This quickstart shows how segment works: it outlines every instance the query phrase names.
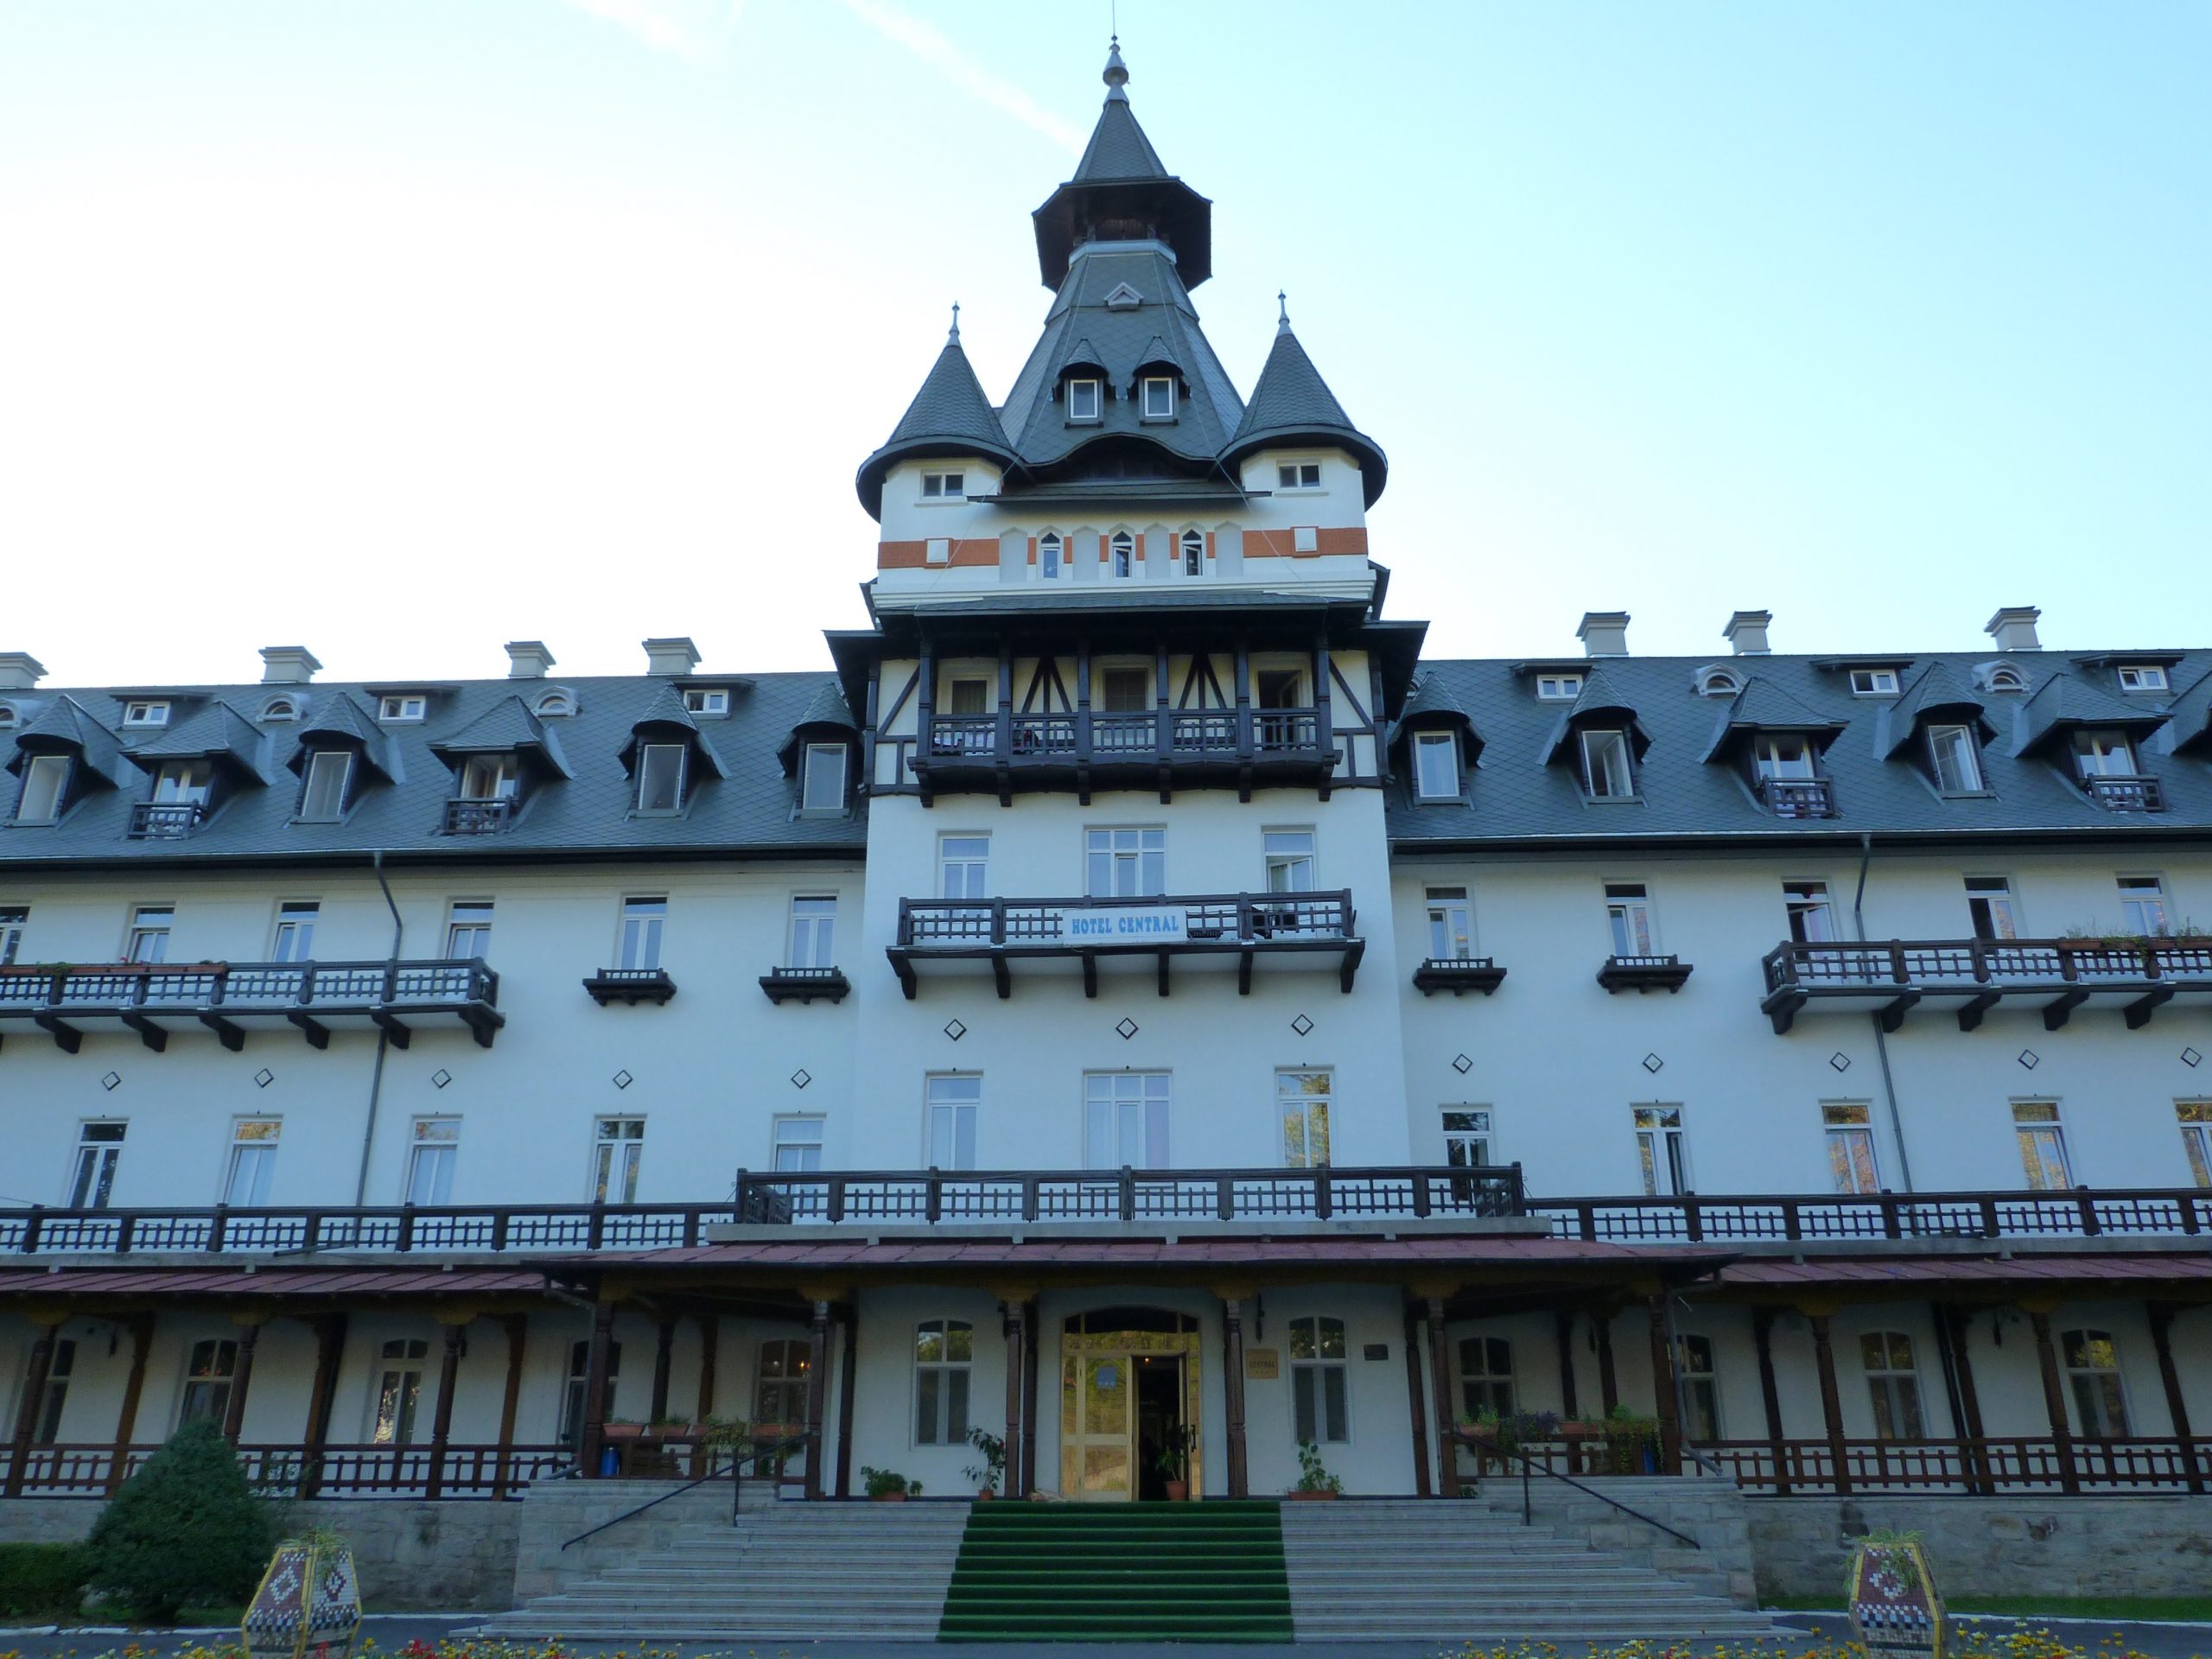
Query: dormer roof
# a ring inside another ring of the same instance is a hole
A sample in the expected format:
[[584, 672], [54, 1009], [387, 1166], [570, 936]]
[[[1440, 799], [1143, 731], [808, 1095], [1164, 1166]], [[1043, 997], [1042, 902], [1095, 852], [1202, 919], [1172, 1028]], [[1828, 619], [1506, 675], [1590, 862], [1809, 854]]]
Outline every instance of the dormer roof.
[[1572, 704], [1560, 713], [1539, 756], [1541, 764], [1554, 764], [1567, 752], [1577, 730], [1614, 724], [1626, 730], [1635, 756], [1640, 760], [1650, 746], [1651, 738], [1638, 719], [1636, 709], [1597, 666], [1588, 667], [1581, 690]]
[[920, 388], [886, 442], [861, 464], [855, 481], [861, 503], [872, 517], [880, 518], [883, 483], [892, 467], [901, 461], [944, 456], [976, 456], [1011, 468], [1017, 462], [999, 418], [984, 393], [960, 343], [957, 318], [944, 345]]
[[834, 679], [824, 681], [815, 691], [778, 751], [778, 758], [786, 775], [795, 775], [800, 747], [810, 737], [817, 739], [833, 734], [846, 741], [856, 741], [860, 731], [838, 683]]
[[1880, 759], [1891, 759], [1909, 744], [1922, 726], [1942, 717], [1976, 728], [1985, 741], [1995, 736], [1997, 728], [1989, 717], [1982, 696], [1948, 667], [1939, 662], [1931, 664], [1909, 685], [1895, 703], [1878, 709], [1876, 715], [1876, 753]]
[[212, 700], [184, 720], [133, 747], [130, 753], [141, 764], [170, 760], [204, 759], [221, 762], [263, 784], [273, 781], [268, 765], [268, 739], [260, 728], [222, 699]]
[[531, 757], [548, 770], [563, 779], [573, 779], [574, 773], [562, 753], [557, 738], [545, 728], [518, 696], [511, 696], [493, 704], [454, 734], [432, 741], [428, 747], [441, 758], [485, 753], [514, 753]]
[[2164, 745], [2170, 753], [2212, 753], [2212, 670], [2208, 670], [2175, 697], [2166, 710], [2168, 722], [2163, 732]]
[[394, 742], [348, 691], [337, 691], [318, 698], [315, 709], [302, 723], [294, 749], [284, 763], [295, 773], [302, 772], [308, 756], [315, 749], [350, 745], [359, 748], [365, 761], [390, 781], [400, 782], [403, 773]]
[[675, 688], [664, 682], [658, 685], [645, 709], [633, 723], [627, 741], [617, 753], [624, 769], [634, 772], [639, 750], [647, 741], [668, 741], [671, 737], [686, 742], [717, 778], [728, 779], [732, 773], [700, 724], [685, 708]]
[[64, 694], [55, 697], [36, 715], [15, 732], [15, 751], [5, 769], [20, 773], [27, 755], [72, 751], [88, 768], [111, 785], [121, 786], [133, 781], [137, 774], [122, 751], [118, 737], [72, 696]]
[[1317, 444], [1349, 450], [1361, 463], [1364, 503], [1371, 507], [1387, 482], [1388, 462], [1380, 447], [1357, 429], [1301, 346], [1291, 327], [1286, 310], [1249, 404], [1222, 456], [1224, 466], [1232, 467], [1242, 459], [1262, 448]]
[[2070, 674], [2053, 673], [2014, 713], [2013, 754], [2019, 757], [2039, 750], [2055, 740], [2081, 729], [2110, 729], [2145, 737], [2166, 722], [2166, 712], [2123, 702]]
[[1761, 733], [1785, 733], [1802, 735], [1817, 749], [1825, 749], [1849, 722], [1816, 711], [1770, 680], [1753, 674], [1722, 711], [1709, 744], [1700, 758], [1707, 763], [1726, 758], [1738, 741]]
[[1414, 684], [1401, 711], [1392, 738], [1395, 742], [1411, 730], [1454, 728], [1459, 733], [1464, 757], [1471, 762], [1480, 754], [1484, 744], [1473, 720], [1441, 675], [1425, 675]]

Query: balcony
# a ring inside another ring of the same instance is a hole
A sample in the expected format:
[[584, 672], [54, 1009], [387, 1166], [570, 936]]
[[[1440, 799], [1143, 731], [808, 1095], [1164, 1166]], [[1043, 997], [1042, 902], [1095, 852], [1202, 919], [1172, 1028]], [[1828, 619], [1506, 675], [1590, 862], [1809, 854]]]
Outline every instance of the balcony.
[[512, 824], [518, 803], [512, 797], [493, 799], [452, 798], [445, 803], [441, 834], [455, 836], [493, 835], [503, 832]]
[[1631, 989], [1642, 994], [1658, 989], [1677, 993], [1692, 972], [1692, 965], [1681, 963], [1677, 956], [1615, 956], [1609, 957], [1596, 975], [1598, 982], [1611, 995]]
[[2158, 812], [2165, 810], [2160, 781], [2152, 776], [2113, 776], [2098, 775], [2083, 779], [2082, 785], [2092, 802], [2104, 810], [2115, 812]]
[[133, 804], [126, 836], [131, 839], [179, 839], [190, 836], [206, 818], [207, 808], [202, 802], [141, 802]]
[[1493, 995], [1506, 976], [1506, 969], [1496, 965], [1491, 957], [1427, 958], [1416, 969], [1412, 979], [1413, 986], [1425, 995], [1432, 995], [1440, 990], [1448, 990], [1456, 997], [1475, 990], [1485, 995]]
[[1255, 971], [1337, 967], [1341, 991], [1350, 992], [1365, 943], [1354, 933], [1355, 916], [1349, 891], [1172, 897], [901, 901], [897, 943], [886, 951], [907, 999], [915, 998], [920, 976], [991, 973], [1000, 998], [1010, 998], [1013, 965], [1020, 963], [1025, 972], [1081, 975], [1085, 996], [1096, 997], [1100, 974], [1154, 971], [1160, 996], [1171, 994], [1171, 963], [1201, 971], [1236, 972], [1239, 993], [1249, 995]]
[[760, 976], [760, 983], [771, 1001], [778, 1004], [794, 1000], [804, 1004], [821, 998], [835, 1003], [842, 1002], [851, 988], [849, 979], [839, 968], [832, 967], [779, 967]]
[[932, 715], [926, 721], [912, 760], [926, 800], [937, 790], [993, 790], [1007, 799], [1015, 790], [1072, 788], [1086, 800], [1092, 789], [1158, 786], [1166, 800], [1173, 784], [1234, 783], [1245, 798], [1255, 785], [1315, 784], [1325, 793], [1338, 757], [1326, 710], [1317, 709], [1245, 709], [1194, 710], [1167, 709], [1111, 713], [1086, 710], [1053, 714]]
[[1896, 1031], [1915, 1007], [1955, 1012], [1961, 1031], [1974, 1031], [1989, 1009], [2004, 1001], [2041, 1011], [2046, 1030], [2058, 1030], [2079, 1007], [2119, 1007], [2129, 1028], [2141, 1028], [2165, 1002], [2212, 1003], [2212, 938], [2164, 938], [1783, 943], [1763, 959], [1766, 990], [1760, 1005], [1777, 1033], [1787, 1033], [1800, 1011], [1875, 1013], [1886, 1030]]
[[365, 963], [25, 965], [0, 968], [0, 1038], [28, 1027], [45, 1031], [65, 1052], [77, 1053], [85, 1033], [131, 1032], [158, 1052], [175, 1033], [202, 1028], [213, 1032], [226, 1048], [238, 1051], [250, 1031], [296, 1028], [316, 1048], [327, 1047], [333, 1030], [379, 1029], [404, 1049], [416, 1028], [458, 1026], [468, 1028], [480, 1046], [488, 1048], [505, 1019], [495, 1008], [499, 976], [478, 959]]
[[665, 970], [657, 968], [609, 968], [582, 981], [583, 988], [602, 1007], [616, 1001], [630, 1005], [648, 1001], [663, 1006], [676, 994], [676, 983]]
[[1912, 1193], [1626, 1196], [1529, 1199], [1526, 1212], [1546, 1220], [1554, 1237], [1627, 1244], [1690, 1243], [1785, 1245], [1809, 1240], [1875, 1244], [1893, 1242], [2168, 1237], [2197, 1238], [2212, 1234], [2212, 1189], [2082, 1189], [2064, 1191], [1942, 1192]]
[[1792, 819], [1830, 818], [1836, 816], [1832, 780], [1824, 778], [1789, 779], [1762, 777], [1757, 780], [1756, 790], [1759, 799], [1777, 818]]

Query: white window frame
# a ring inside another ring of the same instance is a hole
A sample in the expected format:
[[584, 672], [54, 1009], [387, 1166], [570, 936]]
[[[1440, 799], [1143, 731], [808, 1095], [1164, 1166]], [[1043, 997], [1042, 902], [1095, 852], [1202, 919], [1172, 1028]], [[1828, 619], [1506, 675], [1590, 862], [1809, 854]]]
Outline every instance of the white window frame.
[[1889, 1327], [1862, 1332], [1859, 1338], [1861, 1367], [1869, 1389], [1869, 1406], [1874, 1438], [1885, 1440], [1915, 1440], [1926, 1437], [1925, 1403], [1917, 1370], [1917, 1350], [1910, 1333]]
[[1057, 531], [1047, 531], [1039, 536], [1038, 542], [1038, 575], [1040, 581], [1057, 581], [1061, 579], [1066, 569], [1066, 540]]
[[449, 901], [445, 934], [445, 951], [447, 960], [481, 960], [487, 954], [496, 906], [491, 899], [464, 899]]
[[[1176, 382], [1173, 376], [1147, 376], [1142, 378], [1140, 388], [1141, 400], [1141, 418], [1149, 421], [1173, 420], [1176, 413]], [[1155, 393], [1160, 394], [1159, 406], [1155, 407]]]
[[1084, 1168], [1109, 1171], [1127, 1166], [1143, 1170], [1172, 1169], [1172, 1076], [1167, 1071], [1119, 1071], [1084, 1072], [1082, 1134]]
[[171, 705], [167, 700], [151, 699], [131, 699], [124, 702], [120, 723], [126, 728], [144, 728], [166, 726], [170, 719]]
[[268, 699], [260, 711], [260, 720], [265, 723], [281, 723], [296, 721], [301, 717], [301, 708], [297, 700], [286, 695]]
[[1475, 956], [1471, 894], [1465, 886], [1438, 886], [1425, 888], [1426, 918], [1428, 930], [1428, 961], [1465, 961]]
[[1642, 957], [1661, 955], [1654, 903], [1648, 883], [1622, 880], [1605, 882], [1604, 888], [1611, 954], [1616, 957]]
[[[639, 745], [633, 809], [638, 816], [676, 816], [683, 810], [690, 748], [687, 743], [646, 742]], [[670, 781], [668, 768], [673, 767], [672, 798], [661, 804], [649, 804], [649, 800], [671, 791], [653, 789], [656, 783], [664, 785]]]
[[[303, 823], [340, 823], [346, 812], [355, 760], [354, 752], [348, 748], [322, 748], [311, 751], [302, 783], [298, 817]], [[331, 809], [327, 812], [316, 810], [318, 793], [333, 793], [328, 780], [334, 765], [336, 779]]]
[[1792, 941], [1802, 943], [1830, 943], [1840, 938], [1829, 884], [1824, 880], [1783, 880], [1783, 885], [1787, 931]]
[[458, 781], [458, 799], [477, 802], [492, 802], [514, 799], [519, 791], [521, 771], [518, 754], [510, 752], [471, 754], [464, 758]]
[[1416, 731], [1413, 735], [1415, 798], [1423, 801], [1458, 801], [1462, 796], [1458, 737], [1451, 731]]
[[1878, 1157], [1872, 1125], [1871, 1103], [1857, 1101], [1829, 1101], [1821, 1103], [1821, 1122], [1834, 1190], [1840, 1194], [1871, 1194], [1881, 1191]]
[[2133, 741], [2126, 732], [2107, 728], [2076, 729], [2072, 735], [2071, 750], [2076, 777], [2085, 783], [2094, 777], [2132, 778], [2141, 775], [2139, 760]]
[[1065, 385], [1065, 419], [1071, 423], [1092, 423], [1103, 420], [1103, 382], [1094, 377], [1071, 377]]
[[1445, 1163], [1452, 1167], [1481, 1168], [1495, 1166], [1495, 1109], [1487, 1103], [1446, 1104], [1440, 1109], [1440, 1125], [1445, 1149]]
[[1276, 493], [1315, 492], [1321, 488], [1321, 465], [1319, 461], [1294, 461], [1277, 463], [1278, 485]]
[[163, 804], [206, 804], [212, 792], [213, 763], [206, 758], [184, 758], [162, 761], [156, 772], [150, 800]]
[[938, 898], [964, 902], [977, 902], [989, 898], [990, 834], [987, 831], [942, 831], [938, 837], [937, 878]]
[[[1318, 1445], [1349, 1445], [1352, 1440], [1349, 1351], [1351, 1346], [1348, 1322], [1332, 1315], [1311, 1314], [1292, 1318], [1287, 1342], [1293, 1397], [1293, 1440], [1300, 1442], [1310, 1440]], [[1313, 1433], [1303, 1432], [1310, 1423]]]
[[402, 1446], [415, 1445], [429, 1358], [429, 1344], [427, 1338], [399, 1337], [382, 1343], [376, 1365], [376, 1385], [369, 1395], [364, 1438], [368, 1444]]
[[770, 1168], [779, 1173], [812, 1173], [822, 1169], [826, 1133], [826, 1118], [819, 1115], [786, 1115], [776, 1116], [772, 1124]]
[[1275, 1071], [1275, 1140], [1283, 1168], [1317, 1168], [1328, 1166], [1332, 1161], [1333, 1126], [1334, 1079], [1332, 1069], [1325, 1067], [1282, 1067]]
[[378, 720], [381, 723], [422, 722], [427, 715], [427, 696], [421, 694], [385, 694], [379, 696]]
[[[850, 756], [848, 744], [812, 742], [805, 743], [801, 758], [801, 811], [825, 815], [840, 815], [845, 810]], [[823, 756], [834, 757], [836, 769], [834, 799], [823, 799], [823, 795], [828, 792], [826, 778], [817, 772], [817, 763]]]
[[2200, 1098], [2176, 1100], [2177, 1122], [2183, 1145], [2184, 1156], [2196, 1185], [2201, 1188], [2212, 1188], [2212, 1099]]
[[[976, 1344], [974, 1325], [969, 1320], [944, 1318], [918, 1321], [914, 1328], [914, 1408], [910, 1417], [915, 1446], [963, 1446], [974, 1419], [973, 1363]], [[933, 1335], [940, 1344], [932, 1358], [928, 1343]], [[956, 1357], [964, 1346], [965, 1357]]]
[[1115, 531], [1109, 538], [1107, 568], [1109, 577], [1114, 580], [1132, 580], [1135, 577], [1140, 554], [1138, 543], [1133, 532], [1126, 529]]
[[575, 712], [575, 704], [573, 696], [564, 690], [554, 690], [543, 693], [533, 706], [533, 712], [541, 718], [564, 718], [573, 716]]
[[1551, 702], [1571, 702], [1580, 697], [1585, 684], [1585, 676], [1579, 672], [1541, 673], [1536, 677], [1536, 695], [1539, 700]]
[[2027, 1191], [2060, 1192], [2070, 1191], [2075, 1185], [2075, 1176], [2065, 1135], [2063, 1106], [2054, 1096], [2018, 1097], [2011, 1102], [2012, 1116]]
[[1265, 890], [1271, 893], [1308, 893], [1319, 889], [1318, 832], [1312, 826], [1279, 826], [1262, 829], [1263, 880]]
[[1582, 729], [1578, 734], [1586, 795], [1592, 800], [1632, 800], [1638, 797], [1633, 752], [1626, 730], [1617, 728]]
[[0, 966], [11, 965], [18, 960], [30, 914], [29, 906], [0, 905]]
[[[2058, 1332], [2059, 1359], [2068, 1383], [2069, 1403], [2078, 1426], [2076, 1432], [2085, 1438], [2126, 1437], [2132, 1433], [2133, 1418], [2124, 1370], [2119, 1360], [2117, 1339], [2110, 1330], [2095, 1327], [2076, 1327]], [[2101, 1342], [2113, 1362], [2108, 1365], [2076, 1362], [2075, 1338], [2082, 1338], [2081, 1352], [2093, 1359], [2094, 1345]], [[2109, 1383], [2109, 1395], [2101, 1402], [2094, 1401], [2087, 1385], [2093, 1381]]]
[[451, 1204], [451, 1191], [461, 1142], [461, 1118], [457, 1115], [418, 1115], [411, 1118], [402, 1190], [402, 1203], [436, 1205]]
[[2139, 937], [2169, 937], [2172, 931], [2172, 920], [2163, 879], [2157, 874], [2122, 874], [2116, 876], [2123, 931]]
[[1089, 898], [1163, 898], [1166, 894], [1166, 828], [1160, 826], [1088, 826], [1084, 831], [1084, 892]]
[[1895, 696], [1900, 692], [1897, 671], [1893, 668], [1854, 668], [1849, 671], [1848, 678], [1852, 694], [1858, 697]]
[[1764, 733], [1758, 735], [1753, 745], [1754, 772], [1761, 780], [1814, 781], [1819, 775], [1818, 755], [1810, 737], [1800, 733]]
[[921, 496], [925, 502], [938, 503], [964, 500], [966, 494], [963, 471], [924, 472], [921, 475]]
[[219, 1202], [235, 1207], [263, 1207], [269, 1203], [269, 1192], [281, 1143], [282, 1116], [270, 1115], [233, 1117]]
[[172, 904], [157, 902], [133, 906], [126, 933], [123, 960], [134, 963], [159, 963], [166, 961], [172, 939], [176, 907]]
[[1732, 696], [1742, 690], [1741, 683], [1730, 670], [1713, 668], [1704, 671], [1699, 677], [1696, 689], [1699, 696], [1708, 697]]
[[1185, 529], [1179, 538], [1182, 574], [1187, 577], [1202, 577], [1205, 572], [1206, 554], [1205, 532], [1195, 528]]
[[[1681, 1427], [1683, 1439], [1691, 1445], [1709, 1445], [1726, 1438], [1715, 1345], [1710, 1335], [1696, 1332], [1680, 1332], [1675, 1338], [1676, 1367], [1685, 1412]], [[1701, 1402], [1703, 1423], [1697, 1422]]]
[[79, 1136], [73, 1148], [63, 1204], [64, 1208], [100, 1210], [111, 1208], [121, 1153], [127, 1140], [128, 1119], [108, 1118], [80, 1120]]
[[[238, 1344], [235, 1338], [212, 1338], [194, 1341], [186, 1350], [187, 1364], [180, 1389], [175, 1421], [178, 1427], [188, 1421], [205, 1419], [221, 1426], [228, 1414], [228, 1405], [236, 1380]], [[207, 1356], [204, 1368], [200, 1357], [204, 1350]]]
[[[1986, 791], [1979, 744], [1971, 726], [1944, 723], [1929, 725], [1926, 734], [1931, 769], [1940, 791], [1946, 794], [1979, 794]], [[1947, 768], [1959, 775], [1956, 780], [1946, 777]]]
[[785, 963], [792, 969], [828, 969], [836, 966], [836, 937], [838, 900], [836, 894], [808, 893], [791, 896], [787, 921]]
[[2115, 671], [2117, 683], [2120, 692], [2131, 694], [2161, 694], [2170, 690], [2170, 678], [2166, 668], [2161, 664], [2119, 664]]
[[320, 901], [315, 899], [278, 900], [271, 929], [270, 960], [279, 963], [298, 963], [314, 960], [314, 938], [320, 923]]
[[587, 1202], [631, 1204], [637, 1202], [637, 1187], [647, 1134], [647, 1119], [642, 1115], [596, 1115], [587, 1179]]
[[47, 824], [59, 822], [68, 804], [68, 793], [75, 759], [68, 754], [43, 753], [29, 755], [18, 798], [16, 822], [27, 824]]
[[1679, 1103], [1644, 1103], [1631, 1105], [1632, 1121], [1635, 1130], [1642, 1190], [1648, 1196], [1672, 1196], [1694, 1192], [1694, 1179], [1691, 1173], [1684, 1108]]
[[2021, 937], [2018, 900], [2008, 875], [1966, 875], [1961, 878], [1969, 911], [1969, 928], [1974, 937], [1992, 943], [2007, 942]]
[[688, 713], [710, 717], [724, 717], [729, 713], [730, 692], [727, 688], [713, 687], [689, 687], [683, 691], [683, 707]]
[[927, 1073], [925, 1081], [925, 1115], [922, 1153], [924, 1166], [947, 1170], [975, 1170], [982, 1085], [981, 1072], [949, 1072]]
[[665, 894], [626, 895], [620, 903], [615, 964], [619, 969], [653, 971], [660, 968], [671, 902]]

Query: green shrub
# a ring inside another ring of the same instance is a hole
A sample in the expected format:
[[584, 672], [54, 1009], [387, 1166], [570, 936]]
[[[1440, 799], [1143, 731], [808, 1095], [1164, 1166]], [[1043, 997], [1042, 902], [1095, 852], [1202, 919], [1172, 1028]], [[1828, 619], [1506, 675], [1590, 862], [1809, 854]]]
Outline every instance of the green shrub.
[[84, 1543], [0, 1543], [0, 1618], [62, 1621], [76, 1615], [90, 1573], [90, 1555]]
[[92, 1586], [151, 1623], [170, 1623], [185, 1604], [238, 1605], [251, 1597], [274, 1545], [271, 1517], [253, 1495], [230, 1445], [213, 1422], [200, 1421], [187, 1424], [119, 1489], [96, 1522], [89, 1541]]

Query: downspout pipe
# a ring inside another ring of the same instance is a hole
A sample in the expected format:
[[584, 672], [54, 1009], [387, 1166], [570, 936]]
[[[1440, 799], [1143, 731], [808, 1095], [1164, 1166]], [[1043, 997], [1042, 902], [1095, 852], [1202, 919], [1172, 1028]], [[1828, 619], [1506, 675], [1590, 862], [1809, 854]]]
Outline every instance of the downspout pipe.
[[[378, 1122], [382, 1082], [390, 1041], [389, 1033], [379, 1027], [374, 1058], [363, 1142], [358, 1169], [354, 1205], [357, 1209], [365, 1205], [366, 1184]], [[399, 960], [404, 938], [404, 921], [385, 875], [382, 850], [372, 852], [372, 869], [393, 921], [393, 931], [388, 962], [395, 963]]]
[[[1894, 1079], [1879, 1012], [1869, 1014], [1875, 1039], [1887, 1113], [1903, 1190], [1908, 1193], [1915, 1191]], [[1872, 834], [1861, 833], [1862, 858], [1853, 906], [1855, 933], [1859, 943], [1868, 942], [1863, 915], [1863, 899], [1868, 877], [1872, 849]]]

